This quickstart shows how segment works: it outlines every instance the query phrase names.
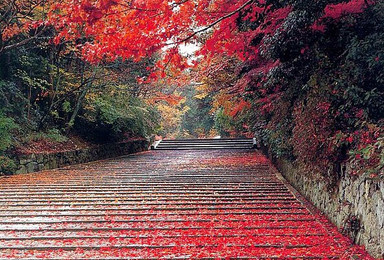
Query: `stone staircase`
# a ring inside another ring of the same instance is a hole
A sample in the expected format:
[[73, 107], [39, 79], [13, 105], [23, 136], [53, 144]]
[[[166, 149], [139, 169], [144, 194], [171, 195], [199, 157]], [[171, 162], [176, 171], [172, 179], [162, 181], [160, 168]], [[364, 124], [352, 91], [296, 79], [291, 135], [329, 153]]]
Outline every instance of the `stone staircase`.
[[165, 140], [161, 140], [156, 142], [152, 145], [152, 149], [157, 150], [194, 150], [217, 149], [250, 149], [254, 148], [255, 144], [254, 139], [250, 138], [238, 138], [236, 139], [187, 139]]
[[0, 259], [135, 259], [139, 260], [160, 259], [372, 259], [364, 255], [352, 255], [354, 246], [321, 216], [312, 211], [308, 205], [285, 181], [275, 174], [268, 160], [256, 150], [248, 149], [238, 150], [168, 150], [160, 152], [148, 152], [31, 174], [27, 174], [0, 178]]

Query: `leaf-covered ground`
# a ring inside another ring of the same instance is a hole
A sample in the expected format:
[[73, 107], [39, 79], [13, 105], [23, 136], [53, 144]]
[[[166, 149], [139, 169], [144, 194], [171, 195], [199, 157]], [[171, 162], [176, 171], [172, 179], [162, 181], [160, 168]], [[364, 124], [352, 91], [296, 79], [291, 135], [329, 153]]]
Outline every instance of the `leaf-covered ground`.
[[0, 258], [13, 259], [172, 259], [284, 259], [288, 258], [317, 259], [371, 259], [362, 248], [355, 246], [322, 216], [317, 212], [283, 181], [278, 177], [266, 158], [253, 150], [224, 150], [220, 151], [156, 151], [32, 174], [0, 178]]
[[71, 136], [65, 140], [59, 140], [61, 141], [54, 140], [47, 138], [39, 138], [35, 140], [30, 140], [26, 142], [21, 143], [14, 148], [16, 154], [27, 154], [25, 155], [31, 154], [50, 153], [54, 153], [88, 148], [92, 147], [96, 145], [86, 141], [78, 136]]

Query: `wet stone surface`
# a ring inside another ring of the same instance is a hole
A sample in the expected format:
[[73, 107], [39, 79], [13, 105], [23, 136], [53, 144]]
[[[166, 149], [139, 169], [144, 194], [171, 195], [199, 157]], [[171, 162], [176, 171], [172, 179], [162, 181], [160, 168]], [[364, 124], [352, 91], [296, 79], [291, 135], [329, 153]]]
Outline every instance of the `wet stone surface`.
[[362, 249], [355, 246], [324, 218], [320, 215], [277, 175], [266, 158], [256, 150], [234, 150], [174, 151], [170, 150], [145, 152], [118, 158], [36, 173], [0, 178], [0, 259], [147, 259], [305, 259], [370, 259]]

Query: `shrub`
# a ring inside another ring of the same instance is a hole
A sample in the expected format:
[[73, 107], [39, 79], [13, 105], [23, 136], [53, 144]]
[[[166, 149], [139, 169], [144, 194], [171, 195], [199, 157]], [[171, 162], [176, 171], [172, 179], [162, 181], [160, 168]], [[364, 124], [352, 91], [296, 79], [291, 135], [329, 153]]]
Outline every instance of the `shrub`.
[[46, 137], [51, 140], [55, 142], [61, 143], [64, 142], [68, 141], [68, 137], [64, 136], [58, 129], [54, 128], [53, 129], [49, 129], [46, 134]]
[[231, 134], [228, 133], [233, 129], [234, 125], [234, 120], [228, 115], [224, 113], [224, 109], [220, 109], [216, 111], [216, 112], [214, 120], [215, 124], [215, 128], [219, 134], [219, 135], [223, 137], [227, 137]]
[[23, 139], [24, 142], [37, 142], [43, 140], [47, 140], [59, 143], [65, 142], [69, 139], [67, 137], [61, 134], [60, 130], [53, 128], [54, 129], [50, 129], [45, 132], [34, 132], [29, 134], [25, 137]]
[[[157, 127], [158, 115], [156, 111], [141, 100], [137, 98], [127, 98], [123, 100], [119, 100], [119, 97], [102, 96], [98, 98], [91, 103], [90, 102], [81, 119], [77, 121], [75, 127], [78, 132], [86, 138], [96, 142], [111, 142], [124, 140], [128, 137], [146, 137], [151, 135]], [[88, 128], [87, 132], [83, 131]], [[88, 131], [92, 128], [92, 132]]]
[[11, 174], [16, 171], [17, 167], [14, 161], [11, 159], [5, 156], [0, 156], [0, 175], [6, 175]]
[[12, 142], [12, 131], [18, 128], [18, 126], [14, 121], [13, 119], [0, 114], [0, 154], [2, 153], [11, 146]]

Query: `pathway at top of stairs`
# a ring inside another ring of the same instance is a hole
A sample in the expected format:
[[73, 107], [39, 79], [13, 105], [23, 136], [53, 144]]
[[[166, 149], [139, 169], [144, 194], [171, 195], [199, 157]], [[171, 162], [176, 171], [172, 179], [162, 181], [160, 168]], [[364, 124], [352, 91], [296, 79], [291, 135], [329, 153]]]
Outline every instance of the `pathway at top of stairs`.
[[247, 149], [225, 150], [175, 150], [153, 151], [107, 160], [36, 173], [0, 178], [0, 259], [213, 259], [372, 259], [360, 248], [355, 246], [322, 216], [283, 180], [265, 157], [255, 150]]
[[188, 139], [162, 140], [157, 142], [152, 148], [156, 150], [204, 150], [231, 149], [250, 149], [254, 148], [254, 139], [250, 138], [222, 139]]

